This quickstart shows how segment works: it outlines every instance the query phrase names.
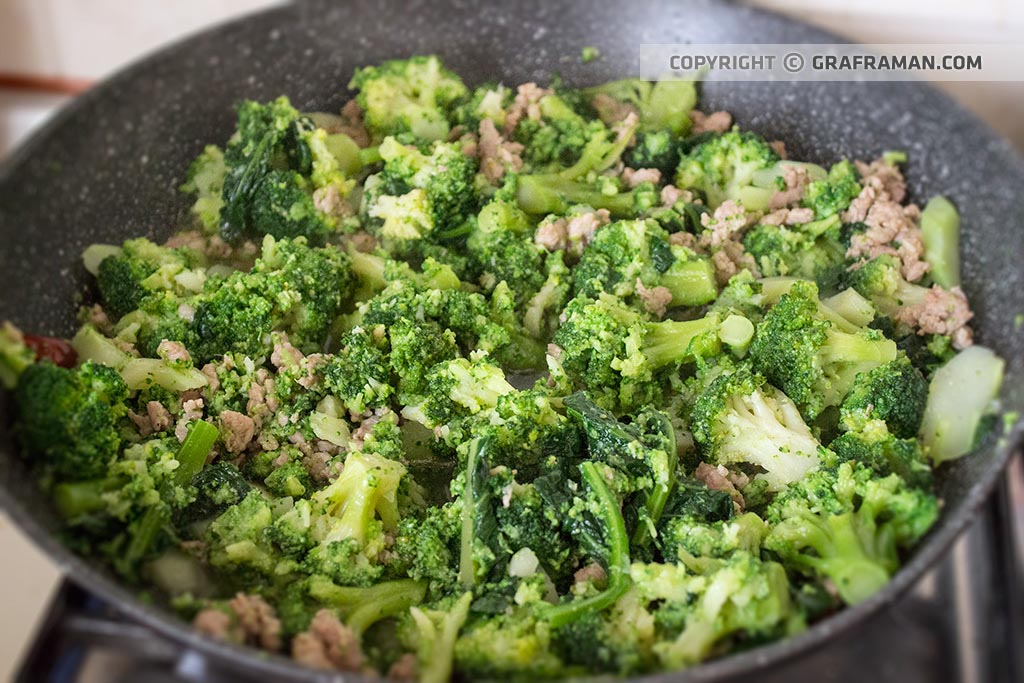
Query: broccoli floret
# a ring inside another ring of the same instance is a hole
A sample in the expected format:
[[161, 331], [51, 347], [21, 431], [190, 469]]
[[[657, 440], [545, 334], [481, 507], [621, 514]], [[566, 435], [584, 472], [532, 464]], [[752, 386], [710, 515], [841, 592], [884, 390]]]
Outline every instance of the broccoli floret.
[[448, 610], [425, 610], [415, 606], [410, 609], [410, 614], [417, 632], [417, 650], [418, 680], [422, 683], [447, 683], [451, 678], [456, 640], [468, 615], [473, 596], [471, 592], [465, 592]]
[[840, 404], [852, 386], [856, 375], [896, 359], [896, 344], [876, 331], [859, 328], [836, 315], [829, 318], [817, 298], [817, 288], [812, 282], [798, 281], [789, 290], [767, 314], [760, 324], [750, 350], [754, 368], [792, 399], [806, 419], [815, 419], [825, 408]]
[[513, 96], [513, 90], [501, 84], [487, 83], [475, 88], [467, 101], [456, 109], [455, 120], [467, 130], [472, 131], [477, 131], [482, 120], [486, 118], [491, 119], [499, 130], [504, 126], [507, 114], [506, 110], [512, 102]]
[[456, 581], [456, 554], [451, 550], [457, 545], [460, 531], [459, 524], [458, 508], [451, 505], [428, 507], [422, 518], [408, 517], [400, 521], [396, 536], [394, 551], [399, 560], [405, 563], [405, 572], [410, 578], [427, 583], [430, 595], [438, 595], [453, 588]]
[[408, 418], [414, 419], [431, 428], [449, 423], [458, 416], [476, 413], [494, 408], [500, 396], [514, 391], [499, 366], [493, 364], [485, 357], [471, 359], [460, 358], [439, 363], [432, 368], [426, 378], [426, 395], [421, 403], [402, 412]]
[[106, 311], [118, 318], [140, 307], [146, 297], [156, 292], [166, 291], [181, 294], [194, 293], [202, 289], [206, 276], [201, 269], [195, 269], [199, 264], [199, 256], [186, 248], [173, 249], [156, 245], [144, 237], [125, 241], [119, 253], [110, 255], [100, 262], [97, 274], [97, 286]]
[[558, 677], [563, 671], [563, 664], [552, 650], [552, 636], [550, 627], [546, 621], [537, 617], [527, 610], [520, 610], [511, 615], [499, 615], [484, 619], [476, 619], [468, 626], [455, 644], [455, 660], [458, 671], [479, 679], [513, 678], [519, 677], [525, 680], [534, 680]]
[[680, 562], [700, 574], [714, 565], [714, 560], [726, 558], [737, 552], [748, 552], [755, 556], [759, 554], [761, 544], [767, 531], [767, 526], [756, 514], [749, 512], [726, 521], [706, 522], [698, 518], [677, 516], [668, 519], [658, 535], [663, 555], [668, 562]]
[[537, 105], [540, 113], [540, 120], [525, 116], [518, 122], [512, 135], [515, 140], [524, 146], [523, 158], [528, 168], [538, 172], [559, 166], [569, 166], [577, 161], [591, 136], [605, 134], [605, 128], [599, 121], [587, 121], [564, 99], [555, 93], [541, 98]]
[[846, 604], [856, 604], [866, 599], [885, 584], [899, 565], [898, 550], [912, 546], [931, 527], [938, 515], [938, 505], [935, 496], [917, 489], [910, 489], [897, 474], [878, 479], [872, 469], [858, 464], [842, 463], [836, 470], [821, 470], [792, 485], [769, 506], [767, 516], [771, 528], [764, 546], [775, 553], [789, 566], [831, 581]]
[[377, 66], [357, 69], [348, 87], [359, 91], [355, 98], [365, 113], [365, 122], [373, 136], [379, 140], [386, 136], [407, 133], [421, 140], [432, 141], [446, 139], [450, 129], [449, 119], [455, 108], [468, 95], [468, 91], [458, 76], [446, 69], [436, 56], [419, 56], [404, 60], [387, 61]]
[[775, 491], [801, 479], [819, 465], [821, 446], [801, 417], [799, 410], [786, 395], [766, 383], [762, 377], [742, 366], [734, 372], [720, 374], [696, 400], [691, 416], [691, 423], [694, 439], [700, 446], [705, 461], [718, 464], [747, 463], [758, 466], [765, 471], [757, 476], [764, 478]]
[[878, 420], [857, 420], [858, 428], [854, 431], [849, 431], [839, 436], [830, 443], [830, 450], [834, 452], [838, 462], [852, 461], [870, 468], [881, 476], [896, 474], [910, 485], [928, 489], [932, 481], [932, 471], [926, 460], [921, 444], [913, 437], [901, 438], [889, 431], [885, 422]]
[[206, 231], [216, 231], [220, 222], [220, 213], [224, 203], [222, 195], [227, 168], [223, 151], [217, 145], [207, 145], [199, 156], [193, 161], [188, 170], [185, 183], [179, 188], [182, 192], [194, 194], [196, 198], [191, 208], [192, 213]]
[[104, 474], [107, 466], [117, 455], [121, 442], [120, 425], [127, 412], [128, 389], [120, 374], [113, 368], [88, 361], [76, 369], [70, 370], [45, 362], [32, 364], [23, 371], [15, 393], [15, 399], [20, 419], [18, 433], [24, 449], [58, 477], [72, 480], [98, 477]]
[[324, 383], [328, 391], [342, 401], [350, 412], [358, 414], [387, 405], [393, 393], [391, 374], [388, 355], [388, 341], [383, 326], [377, 326], [372, 329], [357, 327], [346, 334], [341, 341], [341, 348], [336, 355], [330, 357], [323, 371]]
[[514, 183], [516, 201], [527, 214], [538, 215], [557, 213], [564, 214], [572, 205], [586, 205], [597, 210], [603, 208], [618, 216], [642, 214], [656, 202], [656, 192], [649, 183], [643, 183], [631, 192], [624, 192], [618, 181], [608, 176], [597, 175], [619, 161], [635, 131], [635, 126], [621, 131], [614, 135], [600, 124], [593, 124], [587, 139], [574, 163], [570, 166], [561, 168], [553, 167], [542, 173], [521, 174], [508, 181]]
[[485, 291], [490, 292], [501, 282], [505, 282], [514, 294], [517, 308], [521, 307], [537, 293], [546, 281], [545, 251], [533, 242], [531, 220], [513, 202], [498, 200], [489, 203], [481, 211], [477, 219], [477, 228], [467, 240], [471, 266], [479, 275], [478, 279]]
[[[188, 345], [197, 362], [206, 362], [226, 353], [237, 353], [247, 356], [260, 356], [272, 328], [273, 304], [251, 290], [245, 273], [237, 272], [223, 280], [211, 280], [208, 286], [209, 293], [200, 296], [194, 306], [193, 320], [188, 328], [176, 325], [155, 328], [166, 334], [173, 331], [178, 335], [166, 337], [184, 342], [183, 337], [190, 333], [195, 336], [195, 341]], [[159, 334], [153, 334], [150, 339], [155, 340]], [[176, 317], [170, 319], [173, 324]]]
[[856, 377], [848, 395], [840, 406], [840, 420], [845, 429], [857, 431], [869, 420], [876, 419], [884, 421], [892, 433], [899, 438], [913, 439], [919, 431], [928, 395], [928, 385], [923, 375], [904, 355]]
[[348, 255], [333, 247], [316, 248], [308, 246], [304, 238], [277, 240], [268, 235], [263, 242], [262, 255], [250, 272], [236, 271], [223, 280], [212, 279], [204, 292], [193, 301], [194, 314], [190, 329], [197, 338], [193, 351], [199, 361], [206, 361], [228, 352], [236, 352], [253, 357], [266, 354], [272, 329], [286, 332], [291, 343], [305, 352], [321, 350], [334, 320], [351, 291], [353, 281]]
[[597, 299], [576, 296], [563, 311], [564, 321], [552, 340], [560, 350], [557, 359], [575, 386], [588, 389], [593, 399], [601, 406], [613, 410], [621, 407], [627, 410], [647, 404], [662, 394], [659, 384], [665, 369], [670, 369], [699, 357], [718, 354], [721, 344], [717, 335], [719, 322], [715, 314], [696, 320], [651, 322], [613, 296], [603, 292]]
[[792, 228], [774, 225], [757, 225], [743, 236], [743, 244], [746, 252], [755, 258], [762, 275], [766, 277], [789, 276], [814, 280], [823, 291], [835, 291], [845, 277], [847, 265], [846, 250], [838, 238], [838, 221], [818, 234], [818, 227], [811, 224]]
[[754, 173], [771, 167], [779, 161], [777, 153], [759, 136], [751, 132], [744, 132], [734, 129], [697, 146], [681, 159], [675, 178], [675, 186], [698, 190], [703, 193], [710, 207], [715, 208], [728, 199], [739, 202], [748, 210], [766, 209], [773, 190], [753, 186]]
[[421, 322], [402, 318], [389, 327], [387, 333], [390, 340], [391, 351], [389, 357], [391, 371], [398, 377], [398, 389], [400, 401], [408, 403], [414, 397], [424, 395], [427, 390], [427, 376], [431, 367], [444, 361], [455, 359], [460, 354], [454, 332], [441, 327], [435, 320], [425, 320]]
[[0, 386], [9, 389], [14, 389], [18, 382], [20, 376], [36, 359], [35, 353], [26, 345], [24, 337], [21, 331], [9, 322], [5, 321], [0, 327]]
[[234, 464], [220, 461], [203, 468], [191, 483], [196, 489], [196, 498], [184, 512], [183, 520], [188, 522], [204, 520], [217, 516], [230, 506], [238, 503], [250, 492], [251, 486]]
[[[689, 131], [690, 125], [689, 113], [696, 105], [697, 95], [694, 81], [688, 79], [649, 81], [632, 78], [611, 82], [587, 89], [585, 93], [592, 96], [604, 95], [620, 102], [631, 105], [637, 110], [643, 131], [666, 131], [676, 135], [684, 135]], [[594, 106], [601, 112], [601, 102], [599, 98], [594, 98]]]
[[636, 144], [627, 150], [624, 156], [624, 160], [627, 166], [637, 169], [642, 168], [654, 168], [659, 170], [665, 178], [669, 177], [679, 164], [679, 146], [675, 137], [670, 131], [660, 130], [638, 134]]
[[279, 497], [301, 497], [308, 494], [312, 489], [312, 485], [308, 471], [300, 462], [291, 462], [274, 469], [272, 473], [264, 479], [264, 484], [271, 493]]
[[227, 171], [223, 183], [223, 205], [220, 210], [221, 236], [228, 240], [269, 235], [280, 238], [304, 236], [314, 243], [322, 243], [338, 226], [338, 217], [319, 211], [312, 196], [315, 190], [330, 183], [343, 197], [355, 183], [344, 183], [336, 160], [326, 148], [311, 121], [299, 114], [284, 96], [267, 104], [245, 101], [238, 106], [238, 133], [228, 144], [224, 156]]
[[849, 273], [849, 285], [872, 302], [882, 314], [894, 318], [900, 309], [924, 303], [929, 288], [906, 281], [901, 274], [900, 261], [895, 257], [886, 254], [877, 257], [859, 266]]
[[399, 246], [403, 243], [423, 239], [443, 238], [458, 233], [475, 207], [476, 196], [474, 185], [476, 165], [473, 159], [464, 155], [456, 143], [435, 142], [427, 154], [412, 146], [406, 146], [389, 136], [380, 146], [381, 156], [385, 163], [383, 171], [371, 187], [366, 210], [369, 216], [381, 220], [377, 232], [387, 243]]
[[314, 529], [314, 536], [321, 545], [352, 538], [367, 558], [375, 558], [387, 545], [386, 534], [394, 533], [399, 521], [398, 488], [407, 470], [402, 464], [369, 452], [353, 451], [345, 458], [343, 472], [326, 487], [316, 492], [312, 498], [313, 513], [317, 519]]
[[654, 649], [662, 666], [669, 668], [679, 668], [693, 665], [705, 659], [717, 643], [740, 632], [749, 637], [770, 636], [776, 637], [785, 633], [794, 614], [794, 607], [790, 598], [790, 587], [784, 568], [777, 563], [763, 561], [746, 552], [738, 552], [716, 565], [714, 570], [690, 583], [689, 588], [693, 594], [691, 606], [685, 612], [685, 624], [682, 631], [674, 640], [655, 644]]
[[274, 520], [271, 506], [258, 489], [252, 489], [240, 502], [225, 509], [210, 525], [204, 537], [209, 546], [209, 556], [211, 566], [227, 574], [243, 580], [254, 575], [271, 575], [279, 557], [270, 540], [269, 530]]
[[576, 293], [594, 297], [603, 291], [624, 298], [639, 297], [639, 284], [647, 288], [665, 287], [671, 295], [670, 307], [703, 305], [712, 301], [718, 293], [713, 268], [707, 259], [700, 258], [683, 247], [669, 244], [668, 235], [647, 220], [617, 221], [596, 232], [573, 271]]
[[814, 209], [816, 219], [824, 219], [835, 215], [847, 209], [851, 201], [859, 195], [861, 188], [857, 171], [853, 164], [847, 159], [834, 164], [830, 169], [827, 178], [809, 183], [802, 201], [803, 206]]

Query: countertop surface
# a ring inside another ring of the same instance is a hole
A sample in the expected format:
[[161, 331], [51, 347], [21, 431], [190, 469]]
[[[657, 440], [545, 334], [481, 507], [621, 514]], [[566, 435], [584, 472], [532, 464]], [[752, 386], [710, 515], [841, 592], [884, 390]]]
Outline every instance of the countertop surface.
[[[222, 19], [275, 3], [264, 0], [139, 0], [129, 4], [116, 0], [0, 0], [0, 74], [30, 75], [52, 80], [70, 90], [102, 76], [157, 46]], [[1024, 3], [1008, 0], [978, 0], [968, 3], [940, 0], [900, 2], [864, 0], [853, 5], [839, 0], [760, 0], [754, 4], [796, 16], [857, 41], [874, 43], [893, 42], [1019, 42], [1024, 40]], [[58, 571], [0, 512], [0, 556], [4, 557], [4, 580], [0, 582], [0, 603], [5, 607], [0, 629], [0, 680], [8, 680], [60, 575]], [[1015, 83], [944, 83], [940, 86], [1024, 150], [1024, 81]], [[69, 94], [34, 92], [0, 87], [0, 158], [71, 98]]]

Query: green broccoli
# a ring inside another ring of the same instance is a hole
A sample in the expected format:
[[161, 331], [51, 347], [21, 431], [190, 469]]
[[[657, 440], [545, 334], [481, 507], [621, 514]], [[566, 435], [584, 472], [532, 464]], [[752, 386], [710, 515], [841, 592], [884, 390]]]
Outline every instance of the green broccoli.
[[750, 351], [754, 368], [789, 396], [807, 419], [813, 419], [826, 408], [840, 404], [851, 388], [858, 372], [866, 372], [896, 358], [896, 344], [876, 331], [857, 327], [836, 315], [829, 318], [817, 298], [817, 287], [812, 283], [801, 281], [793, 284], [759, 324]]
[[857, 431], [869, 420], [876, 419], [884, 421], [892, 433], [899, 438], [910, 439], [918, 435], [928, 396], [928, 385], [920, 371], [904, 355], [857, 376], [847, 396], [840, 406], [841, 424], [848, 430]]
[[790, 276], [814, 280], [823, 291], [835, 291], [846, 276], [847, 267], [846, 250], [838, 238], [839, 223], [835, 220], [818, 235], [812, 224], [790, 227], [772, 225], [757, 225], [744, 235], [742, 242], [747, 253], [754, 257], [763, 277]]
[[107, 257], [100, 262], [97, 275], [97, 286], [106, 311], [118, 319], [138, 308], [147, 297], [155, 293], [165, 291], [181, 295], [194, 294], [202, 289], [206, 279], [205, 271], [200, 267], [199, 255], [185, 248], [174, 249], [158, 246], [144, 237], [125, 241], [120, 251]]
[[931, 494], [908, 487], [897, 474], [878, 479], [872, 469], [858, 464], [841, 463], [836, 470], [821, 470], [792, 485], [772, 502], [768, 509], [767, 520], [771, 526], [764, 547], [775, 553], [789, 566], [831, 581], [846, 604], [856, 604], [866, 599], [886, 583], [899, 564], [898, 551], [914, 544], [931, 527], [938, 515], [938, 502]]
[[858, 420], [856, 429], [843, 433], [830, 443], [829, 448], [835, 455], [837, 462], [855, 462], [872, 469], [880, 476], [897, 475], [910, 485], [927, 489], [932, 484], [932, 472], [927, 463], [922, 446], [915, 437], [901, 438], [890, 431], [881, 419]]
[[180, 191], [197, 196], [190, 210], [205, 231], [215, 232], [219, 227], [221, 210], [224, 204], [223, 195], [224, 182], [227, 171], [223, 150], [215, 145], [206, 145], [202, 152], [192, 163], [187, 171], [186, 182], [180, 187]]
[[599, 230], [584, 251], [580, 261], [573, 270], [576, 293], [596, 298], [603, 291], [623, 298], [639, 296], [640, 285], [649, 289], [665, 287], [671, 295], [670, 307], [703, 305], [712, 301], [717, 293], [713, 267], [708, 260], [697, 256], [683, 247], [670, 244], [665, 233], [648, 221], [636, 220], [615, 222]]
[[779, 161], [779, 156], [762, 138], [751, 132], [741, 132], [735, 129], [697, 145], [681, 160], [675, 178], [675, 185], [680, 188], [695, 189], [703, 193], [709, 206], [715, 208], [728, 199], [737, 201], [747, 210], [767, 209], [773, 190], [754, 186], [753, 180], [755, 172], [771, 167]]
[[819, 465], [822, 447], [803, 420], [797, 407], [785, 394], [766, 383], [764, 379], [745, 366], [741, 366], [734, 372], [720, 374], [696, 400], [690, 417], [694, 439], [700, 446], [705, 461], [718, 464], [747, 463], [765, 470], [761, 475], [775, 491], [799, 480]]
[[843, 160], [833, 165], [829, 170], [827, 178], [813, 181], [808, 184], [802, 202], [803, 206], [813, 209], [817, 219], [824, 219], [838, 214], [847, 209], [851, 201], [861, 193], [861, 187], [857, 170], [849, 160]]
[[15, 400], [20, 418], [18, 433], [24, 449], [58, 477], [69, 479], [87, 479], [103, 475], [108, 464], [117, 456], [122, 440], [120, 426], [127, 413], [128, 389], [120, 374], [112, 368], [88, 361], [73, 371], [45, 362], [31, 364], [23, 371], [15, 393]]
[[359, 91], [355, 98], [365, 113], [365, 122], [371, 133], [378, 140], [390, 135], [410, 134], [420, 140], [433, 141], [446, 139], [450, 129], [450, 121], [455, 109], [468, 95], [468, 91], [458, 76], [444, 68], [437, 56], [421, 56], [408, 59], [387, 61], [377, 66], [357, 69], [348, 87]]
[[655, 644], [654, 649], [662, 666], [669, 668], [681, 668], [695, 664], [706, 658], [718, 642], [739, 632], [748, 636], [767, 635], [776, 636], [787, 631], [794, 613], [789, 584], [784, 568], [776, 562], [765, 562], [747, 552], [738, 552], [716, 565], [714, 570], [692, 582], [693, 602], [685, 613], [685, 627], [674, 640]]
[[[604, 95], [622, 103], [632, 105], [637, 111], [643, 131], [667, 131], [675, 135], [684, 135], [689, 131], [690, 125], [689, 112], [696, 106], [697, 96], [695, 82], [689, 79], [668, 79], [652, 82], [639, 79], [624, 79], [589, 88], [583, 91], [590, 96]], [[595, 107], [600, 110], [599, 100], [595, 99]]]
[[563, 312], [564, 321], [552, 340], [559, 350], [556, 358], [575, 386], [588, 389], [596, 402], [604, 408], [635, 408], [647, 404], [662, 393], [659, 384], [662, 370], [668, 370], [700, 357], [719, 354], [721, 345], [718, 336], [719, 317], [715, 314], [696, 320], [651, 322], [610, 294], [603, 293], [596, 299], [577, 297], [568, 303]]
[[20, 376], [36, 359], [36, 354], [26, 345], [24, 337], [21, 331], [9, 322], [4, 322], [0, 327], [0, 386], [9, 389], [15, 389]]

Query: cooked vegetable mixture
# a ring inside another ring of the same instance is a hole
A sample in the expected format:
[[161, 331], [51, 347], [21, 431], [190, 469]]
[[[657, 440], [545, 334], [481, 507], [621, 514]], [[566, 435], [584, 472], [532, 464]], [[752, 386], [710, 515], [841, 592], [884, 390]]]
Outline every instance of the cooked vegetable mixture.
[[701, 113], [693, 81], [620, 81], [578, 91], [557, 83], [468, 87], [433, 56], [359, 68], [349, 85], [357, 94], [338, 114], [299, 112], [287, 99], [239, 104], [237, 131], [223, 147], [209, 145], [192, 165], [182, 189], [195, 200], [183, 229], [161, 245], [144, 238], [87, 248], [83, 258], [99, 294], [70, 343], [24, 335], [8, 323], [0, 334], [0, 378], [14, 391], [23, 448], [67, 526], [66, 542], [169, 604], [204, 634], [290, 655], [309, 666], [433, 682], [487, 678], [533, 680], [603, 672], [626, 674], [674, 669], [789, 635], [880, 590], [935, 521], [941, 506], [932, 489], [933, 467], [966, 453], [990, 429], [1004, 363], [972, 340], [970, 307], [959, 285], [957, 210], [941, 196], [920, 209], [907, 198], [899, 152], [825, 167], [787, 159], [784, 145], [736, 128], [728, 112]]

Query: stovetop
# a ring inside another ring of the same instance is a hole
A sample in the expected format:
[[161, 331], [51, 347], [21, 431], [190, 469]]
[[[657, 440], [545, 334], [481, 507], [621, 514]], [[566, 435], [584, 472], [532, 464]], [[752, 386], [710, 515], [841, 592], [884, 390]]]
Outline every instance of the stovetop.
[[[1017, 455], [996, 494], [942, 562], [923, 577], [914, 588], [893, 605], [820, 649], [756, 675], [757, 683], [786, 683], [809, 681], [824, 683], [1011, 683], [1024, 680], [1024, 558], [1024, 465]], [[16, 683], [228, 683], [244, 679], [193, 652], [188, 652], [117, 613], [115, 609], [69, 582], [56, 594], [34, 644], [22, 664]]]

